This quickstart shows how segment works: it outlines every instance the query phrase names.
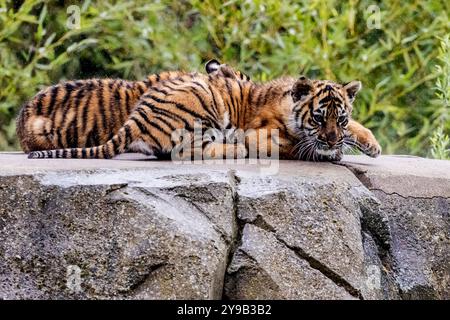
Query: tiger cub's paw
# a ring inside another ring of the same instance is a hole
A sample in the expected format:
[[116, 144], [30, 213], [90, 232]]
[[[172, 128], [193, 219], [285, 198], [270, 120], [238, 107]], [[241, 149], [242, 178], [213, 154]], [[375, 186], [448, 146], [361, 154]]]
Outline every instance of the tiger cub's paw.
[[205, 149], [203, 153], [204, 159], [239, 159], [247, 157], [247, 150], [244, 144], [230, 144], [210, 143]]
[[379, 156], [381, 153], [382, 149], [380, 145], [374, 136], [372, 132], [368, 129], [363, 134], [358, 136], [358, 142], [359, 148], [362, 152], [368, 156], [375, 158]]

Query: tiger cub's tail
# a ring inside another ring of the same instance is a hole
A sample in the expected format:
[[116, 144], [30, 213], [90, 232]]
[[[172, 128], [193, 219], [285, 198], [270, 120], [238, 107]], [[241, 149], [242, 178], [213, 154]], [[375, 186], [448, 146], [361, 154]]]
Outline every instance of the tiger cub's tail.
[[85, 148], [73, 148], [38, 151], [31, 151], [28, 156], [29, 159], [47, 158], [63, 158], [86, 159], [109, 159], [124, 152], [132, 142], [133, 136], [133, 132], [135, 132], [135, 128], [133, 128], [133, 123], [127, 122], [124, 126], [119, 129], [118, 133], [105, 143], [105, 144], [93, 147]]

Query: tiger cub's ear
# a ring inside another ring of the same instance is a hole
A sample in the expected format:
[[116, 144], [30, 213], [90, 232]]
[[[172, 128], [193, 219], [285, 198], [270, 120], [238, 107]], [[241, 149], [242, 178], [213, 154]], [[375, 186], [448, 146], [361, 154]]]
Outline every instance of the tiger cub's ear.
[[219, 70], [221, 64], [220, 63], [220, 62], [215, 59], [211, 59], [213, 60], [209, 60], [205, 65], [206, 72], [209, 74], [218, 70]]
[[360, 81], [351, 81], [351, 82], [344, 84], [343, 87], [345, 91], [350, 102], [353, 102], [357, 93], [359, 92], [362, 87], [362, 85]]
[[304, 76], [300, 76], [300, 77], [295, 83], [293, 86], [292, 91], [292, 97], [294, 101], [295, 102], [299, 101], [303, 99], [311, 93], [313, 85], [312, 81]]
[[207, 72], [208, 74], [212, 74], [216, 76], [233, 79], [238, 80], [250, 81], [250, 77], [243, 73], [231, 67], [226, 64], [222, 64], [218, 61], [214, 59], [209, 61], [205, 64], [206, 73]]

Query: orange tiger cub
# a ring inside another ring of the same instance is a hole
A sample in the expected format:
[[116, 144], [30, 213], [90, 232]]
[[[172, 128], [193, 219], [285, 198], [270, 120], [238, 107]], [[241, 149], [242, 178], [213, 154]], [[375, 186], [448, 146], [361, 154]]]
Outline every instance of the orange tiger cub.
[[[297, 159], [317, 161], [326, 160], [339, 160], [346, 145], [355, 146], [369, 156], [375, 157], [380, 154], [381, 148], [372, 133], [366, 128], [351, 119], [352, 103], [361, 86], [361, 82], [353, 81], [344, 85], [325, 80], [312, 80], [302, 77], [298, 79], [284, 78], [261, 84], [252, 82], [246, 77], [227, 78], [226, 73], [219, 73], [210, 75], [196, 74], [187, 81], [162, 81], [150, 88], [142, 95], [128, 118], [114, 136], [106, 142], [90, 148], [83, 147], [31, 152], [28, 158], [111, 158], [126, 151], [132, 146], [139, 146], [143, 152], [166, 158], [178, 145], [172, 134], [179, 128], [194, 133], [196, 123], [200, 125], [202, 133], [211, 130], [221, 131], [242, 129], [246, 132], [250, 131], [255, 134], [246, 136], [243, 144], [229, 143], [215, 139], [202, 142], [193, 153], [201, 152], [215, 158], [232, 155], [237, 158], [247, 156], [249, 148], [263, 148], [270, 152], [277, 147], [281, 159]], [[278, 129], [278, 139], [273, 139], [270, 129]], [[268, 133], [263, 139], [257, 139], [259, 132]]]
[[[63, 82], [45, 89], [40, 92], [21, 109], [17, 122], [17, 133], [22, 149], [27, 153], [32, 151], [65, 148], [88, 147], [103, 144], [115, 135], [125, 122], [139, 99], [145, 91], [159, 83], [165, 81], [167, 86], [175, 85], [179, 82], [190, 81], [197, 74], [178, 71], [169, 71], [152, 75], [141, 81], [128, 81], [117, 79], [93, 79]], [[248, 79], [245, 75], [215, 60], [211, 60], [205, 66], [207, 73], [215, 74], [219, 76], [242, 79]]]

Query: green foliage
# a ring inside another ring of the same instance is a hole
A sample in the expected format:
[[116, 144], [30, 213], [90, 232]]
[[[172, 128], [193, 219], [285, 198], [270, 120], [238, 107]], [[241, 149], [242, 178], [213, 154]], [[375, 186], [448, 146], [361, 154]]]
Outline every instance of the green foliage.
[[450, 46], [450, 39], [448, 34], [441, 41], [440, 53], [438, 58], [440, 63], [436, 67], [439, 76], [436, 81], [436, 94], [437, 98], [436, 105], [436, 110], [434, 114], [435, 121], [434, 123], [438, 126], [435, 130], [431, 139], [432, 148], [431, 151], [431, 157], [439, 159], [450, 159], [450, 140], [448, 135], [443, 132], [445, 131], [449, 132], [450, 126]]
[[444, 160], [446, 159], [450, 160], [450, 139], [448, 135], [444, 134], [442, 125], [439, 128], [434, 131], [433, 135], [431, 138], [432, 147], [431, 152], [431, 156], [436, 159], [440, 159]]
[[[362, 80], [364, 88], [356, 100], [354, 117], [372, 129], [387, 153], [406, 153], [424, 155], [430, 154], [430, 138], [438, 126], [443, 126], [442, 134], [448, 134], [450, 127], [448, 118], [449, 108], [443, 106], [442, 97], [435, 98], [435, 85], [448, 89], [448, 70], [442, 60], [438, 60], [440, 42], [449, 32], [449, 2], [441, 0], [399, 2], [394, 0], [379, 2], [365, 0], [336, 1], [331, 0], [287, 1], [270, 0], [224, 1], [215, 0], [155, 1], [136, 0], [108, 1], [58, 1], [28, 0], [24, 2], [0, 0], [0, 149], [17, 149], [13, 120], [22, 103], [33, 96], [41, 88], [66, 78], [109, 77], [142, 78], [149, 73], [170, 69], [201, 70], [203, 62], [214, 57], [236, 66], [257, 80], [268, 80], [284, 75], [296, 76], [302, 73], [315, 78], [325, 78], [345, 82], [355, 79]], [[81, 29], [67, 29], [68, 6], [80, 2], [81, 16]], [[370, 28], [374, 16], [369, 7], [375, 3], [380, 7], [380, 29]], [[442, 69], [433, 67], [438, 62]]]

